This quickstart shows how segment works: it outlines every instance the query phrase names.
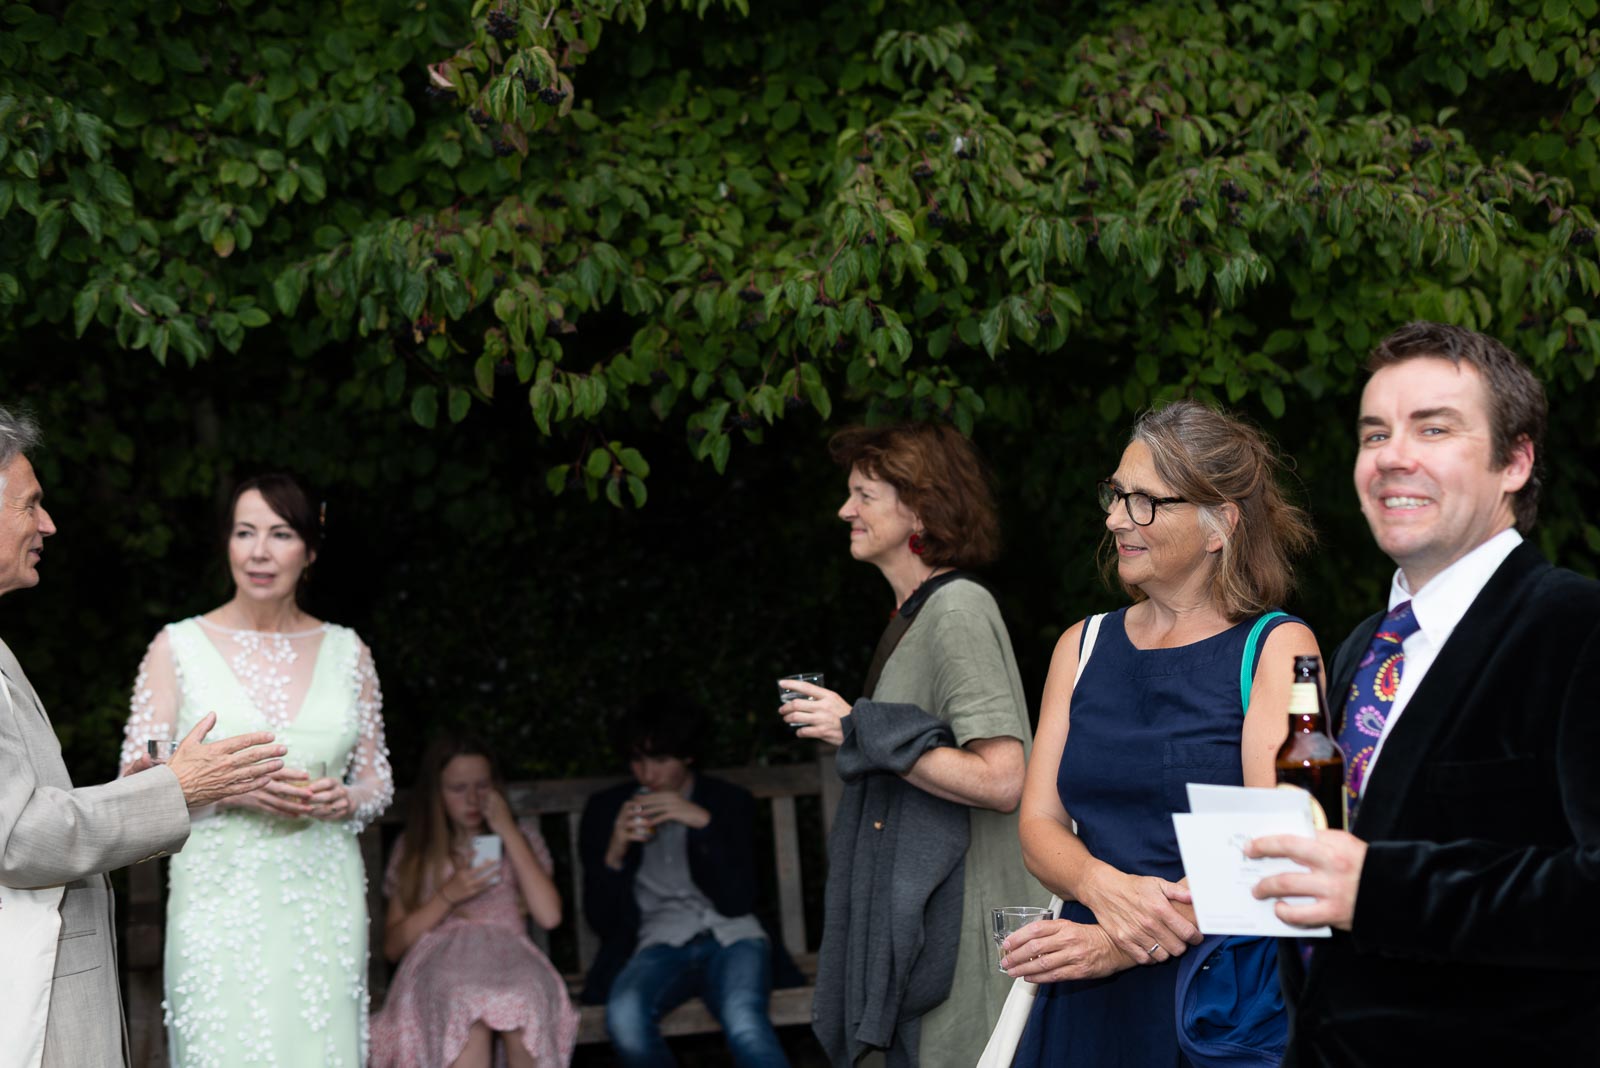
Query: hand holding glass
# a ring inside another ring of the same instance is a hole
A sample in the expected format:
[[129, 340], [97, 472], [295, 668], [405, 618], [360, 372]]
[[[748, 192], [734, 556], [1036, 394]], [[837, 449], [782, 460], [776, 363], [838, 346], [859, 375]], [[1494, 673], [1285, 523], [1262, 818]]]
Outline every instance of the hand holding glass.
[[[783, 684], [789, 680], [797, 680], [813, 684], [820, 687], [824, 685], [824, 674], [820, 672], [802, 672], [785, 675], [777, 681], [780, 697], [780, 705], [795, 700], [816, 700], [789, 688]], [[804, 725], [797, 723], [789, 723], [790, 728], [796, 731]]]
[[1047, 908], [1026, 906], [992, 908], [992, 935], [998, 950], [996, 968], [1004, 974], [1005, 970], [997, 962], [1005, 956], [1003, 944], [1008, 937], [1030, 923], [1040, 920], [1051, 920], [1055, 918], [1053, 911]]
[[298, 788], [310, 791], [314, 783], [326, 777], [327, 773], [327, 761], [304, 760], [296, 758], [292, 753], [286, 760], [289, 767], [298, 769], [305, 772], [305, 777], [285, 780], [290, 784]]

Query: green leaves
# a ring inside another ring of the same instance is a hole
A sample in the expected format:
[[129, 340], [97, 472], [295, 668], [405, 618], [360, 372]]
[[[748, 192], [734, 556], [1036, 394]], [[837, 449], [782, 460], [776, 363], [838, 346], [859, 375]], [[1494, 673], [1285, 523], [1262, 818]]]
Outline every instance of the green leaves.
[[[526, 397], [534, 429], [574, 457], [553, 485], [583, 484], [590, 498], [642, 504], [649, 467], [616, 442], [644, 421], [682, 427], [687, 451], [720, 472], [777, 424], [916, 418], [1030, 431], [1089, 422], [1111, 433], [1136, 409], [1186, 391], [1285, 420], [1350, 385], [1361, 350], [1398, 321], [1430, 313], [1513, 337], [1554, 381], [1588, 382], [1600, 357], [1600, 329], [1584, 315], [1600, 291], [1593, 205], [1600, 194], [1600, 82], [1584, 7], [1359, 12], [1304, 0], [1269, 7], [1111, 4], [1090, 12], [1011, 4], [980, 13], [879, 5], [597, 0], [522, 7], [506, 40], [487, 33], [487, 6], [448, 1], [419, 8], [234, 7], [176, 33], [150, 13], [71, 6], [60, 21], [17, 8], [0, 47], [11, 80], [0, 94], [0, 219], [17, 238], [0, 249], [0, 305], [25, 304], [38, 327], [193, 361], [255, 340], [276, 358], [349, 358], [343, 403], [390, 407], [431, 431]], [[1491, 101], [1509, 76], [1571, 101], [1561, 114], [1498, 123]], [[151, 47], [105, 49], [116, 34]]]
[[438, 415], [438, 391], [434, 385], [421, 385], [413, 392], [410, 405], [411, 418], [421, 427], [431, 429], [435, 426]]

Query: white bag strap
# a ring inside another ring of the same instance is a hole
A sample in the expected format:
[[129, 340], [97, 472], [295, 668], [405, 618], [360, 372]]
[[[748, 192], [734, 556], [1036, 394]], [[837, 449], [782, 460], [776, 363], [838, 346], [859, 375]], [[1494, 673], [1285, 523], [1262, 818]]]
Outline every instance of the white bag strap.
[[1086, 623], [1074, 680], [1074, 689], [1081, 679], [1092, 652], [1096, 643], [1101, 624], [1105, 617], [1103, 613], [1089, 617]]
[[[1009, 1068], [1031, 1012], [1038, 985], [1019, 978], [1014, 980], [1003, 1006], [999, 1020], [975, 1068]], [[1096, 643], [1104, 614], [1095, 614], [1086, 621], [1074, 682], [1074, 689], [1081, 678]], [[1062, 898], [1053, 895], [1048, 906], [1052, 916], [1059, 918], [1063, 903]]]

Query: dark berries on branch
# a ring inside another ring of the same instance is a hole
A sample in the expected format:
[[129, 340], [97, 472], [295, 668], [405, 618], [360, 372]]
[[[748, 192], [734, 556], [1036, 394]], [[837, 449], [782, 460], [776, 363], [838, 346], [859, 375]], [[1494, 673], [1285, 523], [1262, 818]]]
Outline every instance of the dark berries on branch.
[[556, 106], [568, 95], [563, 91], [553, 87], [545, 87], [540, 89], [537, 95], [540, 102], [550, 106]]
[[1186, 197], [1180, 201], [1179, 206], [1180, 212], [1185, 215], [1191, 214], [1201, 206], [1201, 202], [1197, 199], [1193, 197]]
[[514, 154], [516, 150], [511, 144], [503, 140], [495, 139], [492, 145], [495, 156], [500, 157], [505, 157]]
[[1223, 199], [1235, 204], [1247, 202], [1249, 198], [1248, 193], [1232, 179], [1226, 179], [1219, 187], [1218, 191]]
[[1577, 230], [1572, 234], [1571, 242], [1574, 245], [1590, 244], [1594, 241], [1596, 234], [1595, 228], [1584, 227]]
[[758, 303], [764, 300], [765, 295], [762, 290], [757, 287], [752, 283], [740, 290], [738, 294], [738, 298], [745, 303]]
[[507, 40], [514, 39], [518, 33], [518, 27], [517, 22], [501, 10], [495, 10], [490, 13], [487, 20], [489, 34], [497, 40]]

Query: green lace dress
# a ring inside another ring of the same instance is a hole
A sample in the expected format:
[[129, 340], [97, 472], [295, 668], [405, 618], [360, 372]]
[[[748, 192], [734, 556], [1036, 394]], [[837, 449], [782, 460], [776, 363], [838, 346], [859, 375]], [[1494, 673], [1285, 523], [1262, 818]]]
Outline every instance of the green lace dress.
[[150, 738], [180, 739], [210, 710], [219, 716], [210, 739], [269, 729], [290, 749], [286, 764], [343, 778], [355, 808], [350, 819], [337, 821], [280, 817], [241, 807], [196, 813], [188, 844], [170, 861], [165, 954], [165, 1013], [172, 1065], [187, 1068], [243, 1068], [247, 1066], [362, 1068], [367, 1059], [367, 917], [364, 873], [355, 836], [392, 798], [392, 778], [383, 736], [380, 689], [370, 653], [351, 629], [329, 624], [296, 634], [228, 630], [196, 617], [166, 627], [151, 644], [136, 681], [123, 754], [124, 767], [136, 759]]

